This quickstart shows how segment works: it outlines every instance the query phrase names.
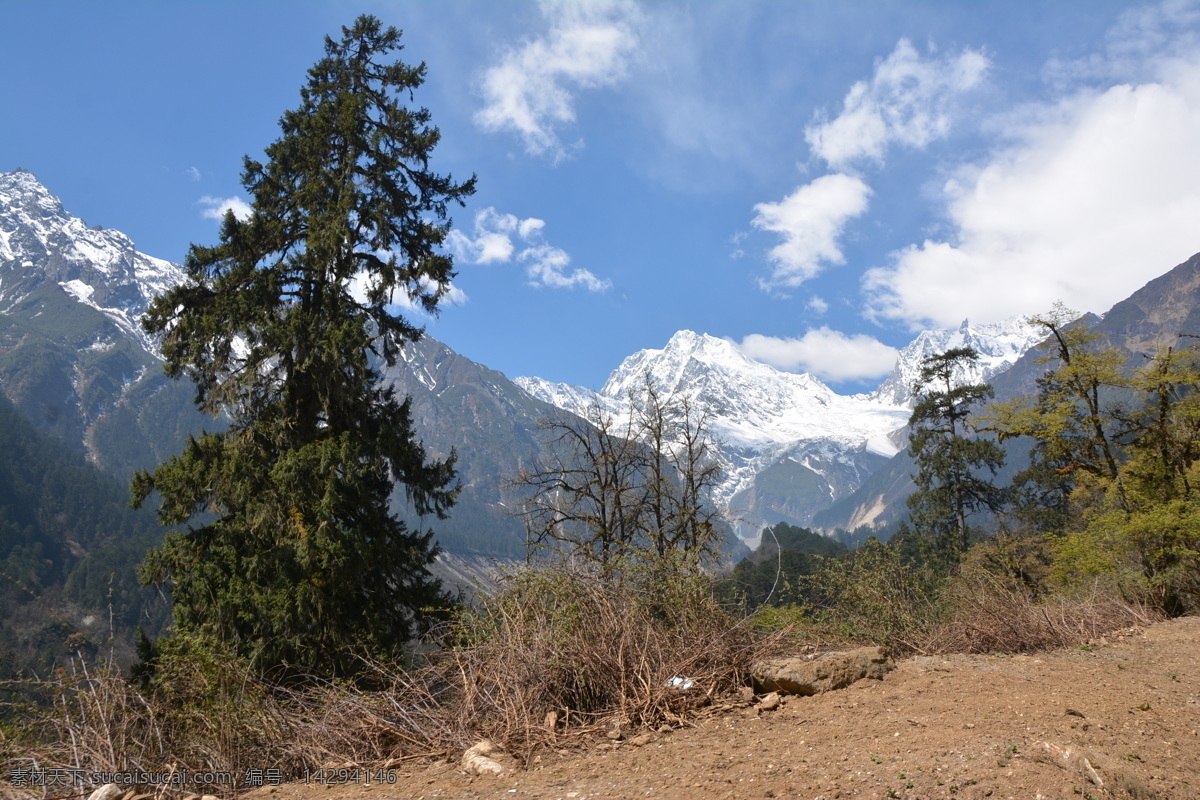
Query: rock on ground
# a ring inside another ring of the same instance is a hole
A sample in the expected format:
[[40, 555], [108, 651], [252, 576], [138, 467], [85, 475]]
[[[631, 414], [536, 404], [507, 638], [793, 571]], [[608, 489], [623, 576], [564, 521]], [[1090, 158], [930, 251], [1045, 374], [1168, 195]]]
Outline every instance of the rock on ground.
[[867, 647], [850, 651], [825, 653], [812, 658], [804, 657], [779, 658], [760, 661], [752, 666], [752, 678], [759, 691], [810, 696], [847, 687], [864, 678], [880, 680], [896, 666], [884, 647]]

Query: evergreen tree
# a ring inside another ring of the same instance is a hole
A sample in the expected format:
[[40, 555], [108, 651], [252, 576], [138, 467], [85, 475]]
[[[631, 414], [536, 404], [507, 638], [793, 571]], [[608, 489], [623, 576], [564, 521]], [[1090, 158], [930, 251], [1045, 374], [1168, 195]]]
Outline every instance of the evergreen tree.
[[909, 453], [918, 462], [918, 471], [914, 479], [918, 489], [907, 501], [913, 523], [943, 557], [966, 550], [971, 539], [967, 519], [973, 512], [984, 509], [997, 511], [1003, 503], [1004, 493], [989, 481], [977, 475], [975, 471], [986, 467], [993, 475], [1004, 462], [1004, 452], [995, 441], [968, 436], [973, 431], [968, 420], [972, 407], [992, 396], [992, 388], [986, 385], [955, 385], [955, 375], [979, 357], [972, 348], [956, 348], [924, 359], [916, 388], [918, 399], [909, 423], [912, 430]]
[[242, 180], [252, 200], [252, 214], [242, 221], [227, 213], [217, 246], [192, 246], [186, 262], [189, 280], [154, 301], [142, 324], [161, 339], [168, 374], [193, 378], [200, 409], [230, 419], [228, 431], [192, 437], [183, 452], [133, 481], [135, 504], [159, 491], [163, 524], [194, 523], [185, 533], [174, 533], [144, 563], [143, 579], [172, 587], [178, 629], [217, 637], [261, 669], [285, 664], [328, 674], [346, 672], [351, 647], [391, 654], [409, 637], [422, 608], [440, 598], [440, 587], [425, 569], [435, 555], [431, 532], [411, 532], [388, 508], [394, 481], [401, 482], [417, 512], [443, 516], [455, 497], [453, 458], [431, 462], [412, 432], [409, 405], [383, 384], [378, 363], [394, 364], [401, 347], [422, 334], [396, 310], [397, 296], [434, 313], [454, 274], [451, 258], [439, 250], [449, 230], [447, 206], [474, 193], [475, 178], [459, 183], [430, 171], [428, 159], [440, 136], [426, 109], [407, 106], [427, 70], [385, 58], [399, 47], [400, 32], [364, 15], [336, 41], [326, 37], [324, 58], [311, 69], [297, 109], [283, 114], [280, 138], [266, 149], [266, 164], [245, 158]]

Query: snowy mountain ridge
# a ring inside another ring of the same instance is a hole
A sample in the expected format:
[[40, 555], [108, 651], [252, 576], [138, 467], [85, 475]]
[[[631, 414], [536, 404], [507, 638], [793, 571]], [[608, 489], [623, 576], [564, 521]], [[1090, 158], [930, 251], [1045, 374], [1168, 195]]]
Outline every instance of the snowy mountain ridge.
[[870, 397], [880, 402], [898, 404], [912, 407], [915, 403], [912, 388], [920, 374], [921, 364], [925, 358], [955, 348], [971, 347], [979, 353], [980, 359], [969, 368], [956, 370], [955, 381], [957, 385], [985, 383], [1009, 368], [1028, 350], [1044, 339], [1044, 328], [1030, 324], [1025, 317], [1017, 315], [993, 324], [974, 324], [965, 319], [957, 330], [925, 330], [900, 351], [896, 365]]
[[101, 312], [157, 359], [158, 347], [142, 330], [138, 321], [154, 297], [183, 280], [186, 271], [179, 265], [138, 252], [130, 238], [120, 231], [87, 226], [84, 221], [66, 212], [60, 200], [39, 183], [34, 173], [20, 170], [0, 174], [0, 302], [9, 307], [48, 279], [55, 282], [74, 299]]

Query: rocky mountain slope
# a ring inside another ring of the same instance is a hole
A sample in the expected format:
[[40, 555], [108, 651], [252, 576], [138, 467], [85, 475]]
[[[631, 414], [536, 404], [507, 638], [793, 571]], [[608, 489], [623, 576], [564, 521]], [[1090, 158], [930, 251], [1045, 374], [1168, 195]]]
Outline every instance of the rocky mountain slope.
[[[524, 523], [511, 512], [519, 508], [519, 490], [510, 485], [520, 468], [529, 466], [542, 452], [544, 445], [538, 422], [551, 415], [562, 416], [564, 412], [527, 394], [499, 373], [462, 356], [427, 334], [418, 344], [406, 346], [398, 363], [383, 373], [400, 394], [411, 397], [413, 425], [432, 456], [444, 457], [454, 450], [462, 491], [449, 519], [437, 522], [409, 517], [412, 523], [434, 527], [439, 541], [451, 554], [466, 552], [510, 556], [524, 556]], [[405, 508], [402, 491], [395, 498], [396, 506]]]
[[34, 426], [84, 451], [92, 462], [124, 480], [133, 469], [150, 466], [176, 450], [187, 434], [206, 422], [191, 406], [192, 387], [166, 378], [153, 343], [136, 322], [156, 293], [183, 278], [180, 266], [138, 252], [129, 238], [116, 230], [91, 227], [67, 212], [59, 201], [27, 171], [0, 174], [0, 388]]

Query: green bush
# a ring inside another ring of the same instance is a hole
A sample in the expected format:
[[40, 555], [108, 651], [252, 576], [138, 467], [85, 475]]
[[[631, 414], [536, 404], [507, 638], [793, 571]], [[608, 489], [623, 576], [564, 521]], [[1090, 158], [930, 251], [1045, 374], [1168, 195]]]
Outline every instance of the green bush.
[[862, 547], [846, 556], [825, 561], [823, 567], [810, 578], [816, 621], [833, 636], [856, 642], [885, 645], [899, 652], [921, 650], [930, 632], [943, 616], [940, 594], [946, 574], [925, 563], [905, 559], [899, 547], [870, 538]]

